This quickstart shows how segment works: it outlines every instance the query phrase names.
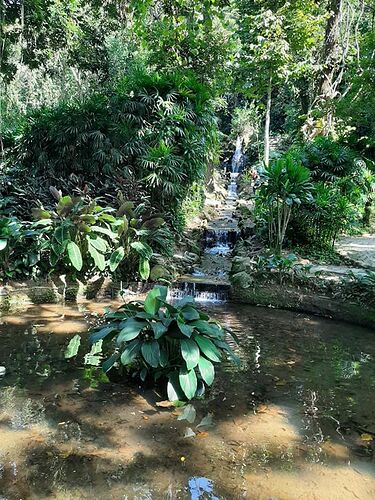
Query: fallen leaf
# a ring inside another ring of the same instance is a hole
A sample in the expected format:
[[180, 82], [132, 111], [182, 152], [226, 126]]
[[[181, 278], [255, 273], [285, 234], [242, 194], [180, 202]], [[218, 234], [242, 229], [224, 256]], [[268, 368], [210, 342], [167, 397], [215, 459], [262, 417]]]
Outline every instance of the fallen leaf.
[[186, 438], [195, 437], [196, 435], [196, 434], [191, 428], [187, 427], [185, 430], [184, 438]]
[[287, 384], [286, 380], [278, 380], [275, 385], [278, 386], [285, 386]]
[[367, 433], [362, 433], [360, 437], [362, 441], [369, 442], [369, 441], [373, 441], [373, 436]]
[[208, 437], [209, 433], [208, 435], [208, 432], [204, 431], [203, 432], [199, 432], [197, 435], [198, 438], [204, 438]]
[[149, 420], [149, 417], [144, 415], [141, 417], [145, 420]]
[[167, 400], [164, 401], [156, 402], [156, 406], [164, 408], [170, 408], [175, 406], [171, 401]]

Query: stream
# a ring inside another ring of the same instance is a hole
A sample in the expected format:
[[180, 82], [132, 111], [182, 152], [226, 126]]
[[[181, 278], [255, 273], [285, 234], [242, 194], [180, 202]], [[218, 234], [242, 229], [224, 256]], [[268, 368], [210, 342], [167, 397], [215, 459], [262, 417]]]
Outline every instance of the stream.
[[239, 368], [225, 362], [217, 368], [215, 381], [204, 399], [193, 401], [184, 420], [184, 410], [159, 403], [164, 398], [156, 389], [139, 387], [122, 381], [110, 382], [99, 367], [83, 364], [83, 356], [75, 360], [64, 360], [64, 349], [74, 334], [81, 333], [86, 344], [86, 332], [95, 324], [108, 306], [115, 307], [120, 303], [92, 302], [56, 305], [43, 304], [0, 316], [0, 363], [7, 371], [0, 378], [0, 500], [80, 499], [167, 500], [281, 499], [332, 500], [375, 498], [375, 405], [373, 396], [375, 388], [375, 331], [356, 326], [288, 311], [228, 303], [230, 256], [239, 231], [233, 215], [237, 196], [237, 179], [241, 163], [241, 141], [237, 140], [227, 198], [205, 232], [203, 258], [195, 270], [171, 289], [169, 299], [178, 299], [190, 293], [214, 317], [237, 334], [241, 343], [232, 346], [242, 361]]
[[[374, 439], [375, 429], [375, 404], [372, 396], [375, 388], [375, 340], [373, 331], [351, 325], [291, 312], [229, 304], [209, 305], [209, 312], [240, 336], [241, 346], [234, 346], [242, 361], [240, 369], [226, 363], [217, 370], [217, 379], [205, 399], [192, 402], [197, 416], [193, 422], [177, 419], [182, 410], [157, 406], [161, 396], [154, 390], [108, 381], [99, 368], [82, 365], [82, 358], [74, 362], [65, 360], [63, 353], [69, 338], [95, 324], [107, 304], [91, 302], [80, 306], [66, 304], [62, 320], [62, 306], [49, 304], [30, 307], [21, 313], [5, 315], [0, 320], [0, 364], [7, 366], [7, 374], [0, 379], [0, 496], [1, 500], [50, 498], [57, 499], [236, 499], [240, 498], [371, 499], [375, 497]], [[198, 426], [205, 418], [208, 425]]]

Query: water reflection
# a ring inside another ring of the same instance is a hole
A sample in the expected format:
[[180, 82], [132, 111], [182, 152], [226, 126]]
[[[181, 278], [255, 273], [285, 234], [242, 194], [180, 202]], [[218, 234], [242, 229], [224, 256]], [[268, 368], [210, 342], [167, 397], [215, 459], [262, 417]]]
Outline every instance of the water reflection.
[[[375, 388], [375, 339], [372, 331], [347, 325], [280, 311], [242, 307], [221, 306], [212, 313], [240, 336], [242, 365], [238, 370], [228, 363], [217, 369], [218, 378], [205, 400], [194, 402], [198, 423], [208, 414], [212, 414], [215, 425], [202, 431], [195, 429], [195, 437], [183, 439], [186, 422], [177, 420], [177, 410], [157, 407], [154, 403], [161, 398], [156, 392], [109, 382], [99, 369], [64, 360], [63, 353], [68, 340], [77, 332], [69, 330], [62, 334], [65, 322], [58, 320], [62, 313], [55, 305], [29, 309], [16, 325], [13, 317], [4, 317], [0, 326], [0, 364], [7, 367], [7, 374], [0, 379], [0, 493], [7, 498], [58, 498], [201, 499], [262, 498], [312, 498], [311, 491], [319, 498], [354, 498], [375, 498], [374, 462], [375, 404], [371, 396]], [[64, 312], [66, 320], [78, 323], [80, 331], [84, 331], [97, 319], [88, 312], [96, 310], [93, 304], [82, 310], [65, 304]]]

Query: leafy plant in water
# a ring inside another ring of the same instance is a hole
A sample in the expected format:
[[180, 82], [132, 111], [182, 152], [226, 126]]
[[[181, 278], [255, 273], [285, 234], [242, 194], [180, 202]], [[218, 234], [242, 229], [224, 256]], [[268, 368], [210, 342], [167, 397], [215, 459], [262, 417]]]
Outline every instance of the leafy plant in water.
[[154, 381], [166, 379], [168, 398], [172, 401], [184, 399], [191, 399], [204, 393], [205, 387], [212, 385], [215, 374], [215, 363], [219, 363], [225, 356], [237, 363], [238, 359], [225, 340], [225, 329], [196, 308], [193, 297], [186, 297], [174, 306], [166, 302], [168, 288], [156, 285], [148, 294], [144, 302], [136, 301], [122, 305], [117, 311], [108, 313], [105, 317], [105, 323], [95, 328], [91, 334], [90, 340], [92, 345], [102, 340], [112, 354], [102, 365], [103, 371], [108, 372], [115, 366], [121, 366], [125, 370], [144, 381], [151, 376]]

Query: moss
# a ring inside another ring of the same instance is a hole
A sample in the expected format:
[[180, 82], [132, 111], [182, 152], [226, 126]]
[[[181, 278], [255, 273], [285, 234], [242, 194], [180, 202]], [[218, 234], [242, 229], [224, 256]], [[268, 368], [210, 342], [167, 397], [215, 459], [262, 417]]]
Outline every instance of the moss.
[[271, 305], [275, 308], [296, 310], [336, 319], [350, 322], [364, 326], [371, 327], [375, 327], [375, 308], [344, 301], [335, 299], [323, 294], [315, 294], [310, 291], [291, 286], [273, 284], [261, 285], [257, 284], [252, 287], [247, 289], [236, 287], [231, 287], [231, 297], [233, 301], [263, 306], [267, 306]]

